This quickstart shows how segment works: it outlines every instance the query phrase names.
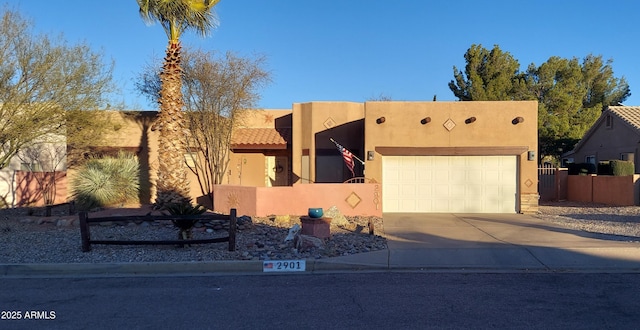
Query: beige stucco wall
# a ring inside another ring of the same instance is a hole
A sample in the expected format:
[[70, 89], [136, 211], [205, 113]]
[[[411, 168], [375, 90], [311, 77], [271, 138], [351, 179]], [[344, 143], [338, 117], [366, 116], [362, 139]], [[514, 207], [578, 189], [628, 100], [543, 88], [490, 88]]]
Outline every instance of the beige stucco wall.
[[[326, 131], [330, 131], [335, 134], [329, 134], [337, 141], [346, 146], [363, 141], [362, 133], [351, 130], [340, 130], [341, 126], [349, 124], [364, 118], [364, 104], [351, 102], [311, 102], [293, 104], [292, 157], [292, 166], [294, 177], [301, 178], [292, 184], [314, 182], [316, 175], [316, 155], [314, 151], [318, 148], [336, 148], [328, 138], [320, 140], [320, 146], [316, 146], [316, 135]], [[309, 169], [309, 174], [303, 173], [303, 156], [308, 154], [307, 165]]]
[[273, 128], [277, 125], [279, 120], [284, 118], [292, 113], [291, 109], [259, 109], [255, 110], [244, 111], [242, 116], [240, 116], [237, 123], [239, 127], [260, 128]]
[[[144, 204], [154, 203], [155, 198], [155, 181], [157, 177], [158, 159], [158, 132], [151, 129], [156, 117], [157, 112], [153, 111], [144, 111], [140, 112], [132, 111], [102, 111], [101, 115], [108, 116], [110, 123], [110, 127], [106, 132], [102, 142], [95, 147], [126, 148], [136, 149], [137, 154], [140, 164], [140, 185], [139, 203]], [[191, 192], [191, 197], [195, 200], [202, 195], [196, 176], [189, 170], [187, 170], [187, 180], [189, 181]], [[70, 181], [76, 174], [76, 169], [68, 169], [67, 175]]]
[[[395, 149], [396, 156], [418, 151], [426, 155], [444, 151], [452, 155], [474, 155], [480, 146], [482, 155], [498, 154], [511, 148], [524, 147], [523, 152], [518, 154], [518, 191], [520, 195], [520, 212], [537, 212], [538, 199], [537, 188], [537, 157], [532, 161], [527, 160], [528, 150], [537, 153], [537, 102], [533, 101], [515, 102], [507, 101], [503, 102], [367, 102], [365, 106], [365, 151], [374, 153], [374, 159], [366, 162], [366, 176], [382, 183], [382, 155], [375, 148], [384, 147]], [[455, 125], [450, 131], [444, 125], [450, 119]], [[517, 117], [522, 117], [525, 121], [515, 125], [511, 122]], [[379, 125], [375, 120], [385, 116], [385, 122]], [[430, 117], [430, 123], [422, 124], [420, 120]], [[410, 150], [410, 148], [441, 148], [440, 150], [434, 149]], [[474, 122], [466, 124], [466, 119], [476, 117]]]
[[[226, 184], [246, 186], [265, 187], [267, 184], [267, 179], [266, 156], [281, 156], [285, 157], [289, 154], [287, 150], [236, 150], [229, 153], [229, 162], [223, 183]], [[270, 109], [268, 110], [252, 110], [246, 111], [239, 122], [239, 127], [246, 128], [274, 128], [278, 127], [291, 128], [290, 117], [293, 111], [289, 109]]]
[[[293, 183], [315, 182], [316, 174], [316, 150], [327, 146], [318, 146], [315, 137], [331, 129], [338, 135], [333, 137], [345, 146], [355, 143], [354, 139], [362, 139], [358, 134], [364, 135], [364, 148], [358, 156], [365, 161], [366, 177], [382, 183], [382, 148], [396, 155], [432, 155], [436, 153], [443, 155], [513, 155], [518, 157], [518, 211], [525, 213], [536, 212], [538, 207], [537, 178], [537, 101], [471, 102], [393, 102], [383, 101], [361, 103], [343, 102], [321, 102], [299, 103], [293, 105], [293, 132], [292, 161], [293, 175], [303, 178]], [[361, 120], [363, 121], [363, 132], [336, 129]], [[522, 116], [523, 122], [514, 124], [512, 120]], [[534, 160], [528, 160], [528, 151], [534, 152]], [[444, 125], [449, 119], [454, 125], [448, 129]], [[366, 160], [368, 152], [373, 152], [373, 160]], [[475, 116], [475, 121], [467, 125], [466, 120]], [[422, 125], [421, 120], [429, 117], [429, 122]], [[384, 116], [384, 122], [379, 124], [375, 121]]]

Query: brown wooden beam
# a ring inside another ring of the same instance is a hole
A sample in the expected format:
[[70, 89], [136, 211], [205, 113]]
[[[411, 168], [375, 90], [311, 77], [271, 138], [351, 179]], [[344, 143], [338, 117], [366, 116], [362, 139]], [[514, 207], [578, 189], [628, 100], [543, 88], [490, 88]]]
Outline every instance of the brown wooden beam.
[[496, 146], [492, 147], [376, 147], [374, 151], [386, 156], [482, 156], [521, 155], [530, 149], [526, 146]]

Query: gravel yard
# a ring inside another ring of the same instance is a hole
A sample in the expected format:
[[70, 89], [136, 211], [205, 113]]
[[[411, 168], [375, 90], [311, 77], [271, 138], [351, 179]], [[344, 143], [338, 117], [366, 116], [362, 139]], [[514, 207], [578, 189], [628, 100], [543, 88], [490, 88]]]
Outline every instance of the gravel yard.
[[542, 219], [562, 226], [568, 228], [580, 230], [587, 232], [616, 235], [620, 236], [620, 240], [640, 240], [640, 206], [613, 206], [563, 201], [565, 202], [540, 202], [539, 211], [535, 216]]
[[[285, 241], [290, 227], [299, 221], [299, 217], [271, 217], [253, 218], [249, 226], [240, 227], [237, 236], [237, 251], [227, 251], [227, 243], [206, 244], [180, 248], [175, 246], [134, 246], [94, 245], [91, 252], [82, 253], [77, 216], [70, 216], [62, 210], [54, 210], [53, 216], [44, 218], [42, 210], [26, 209], [0, 210], [0, 263], [102, 263], [125, 262], [175, 262], [229, 260], [274, 260], [312, 258], [318, 259], [387, 249], [382, 218], [373, 217], [347, 217], [349, 224], [341, 227], [331, 226], [331, 239], [326, 240], [324, 248], [296, 249], [291, 241]], [[640, 241], [640, 206], [615, 207], [571, 202], [541, 203], [537, 218], [565, 227], [589, 232], [616, 235], [620, 240]], [[154, 222], [136, 224], [132, 223], [103, 225], [92, 225], [91, 231], [93, 239], [141, 239], [172, 240], [177, 238], [177, 231], [171, 224]], [[203, 226], [194, 229], [194, 238], [208, 238], [224, 236], [227, 231], [213, 226]], [[110, 209], [92, 216], [137, 214], [142, 215], [150, 211], [143, 209]], [[374, 223], [375, 235], [369, 235], [367, 227], [369, 221]]]
[[[324, 242], [324, 248], [296, 249], [292, 241], [285, 241], [290, 229], [295, 223], [299, 223], [299, 217], [271, 217], [253, 218], [250, 223], [239, 227], [236, 240], [236, 251], [228, 251], [228, 243], [199, 244], [186, 247], [150, 245], [92, 245], [92, 252], [81, 252], [81, 239], [77, 216], [69, 216], [64, 209], [54, 210], [52, 217], [44, 217], [43, 210], [14, 209], [0, 211], [0, 241], [2, 245], [0, 252], [0, 263], [103, 263], [126, 262], [176, 262], [230, 260], [253, 260], [318, 259], [387, 249], [386, 239], [381, 236], [383, 232], [382, 219], [373, 217], [346, 217], [348, 225], [331, 227], [331, 238]], [[176, 240], [178, 231], [169, 222], [145, 222], [137, 223], [91, 224], [91, 239], [126, 240]], [[227, 230], [208, 224], [193, 229], [193, 239], [215, 238], [227, 235]], [[89, 215], [93, 217], [127, 215], [145, 215], [150, 209], [113, 209]], [[374, 223], [375, 235], [370, 235], [367, 226], [370, 220]]]

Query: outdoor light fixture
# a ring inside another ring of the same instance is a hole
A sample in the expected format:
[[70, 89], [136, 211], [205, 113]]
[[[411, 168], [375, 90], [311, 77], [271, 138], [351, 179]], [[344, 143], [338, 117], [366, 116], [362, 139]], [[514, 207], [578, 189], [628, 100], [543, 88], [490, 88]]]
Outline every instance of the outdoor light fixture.
[[376, 118], [376, 122], [377, 124], [381, 124], [385, 122], [386, 120], [387, 119], [383, 116], [384, 117], [381, 117], [377, 119]]
[[431, 120], [431, 118], [429, 117], [425, 117], [427, 118], [424, 118], [420, 121], [422, 125], [424, 125], [430, 122]]
[[522, 117], [517, 117], [513, 119], [512, 122], [513, 125], [516, 125], [520, 123], [524, 122], [524, 118]]
[[476, 121], [476, 117], [469, 117], [471, 118], [467, 118], [465, 121], [465, 124], [470, 124]]

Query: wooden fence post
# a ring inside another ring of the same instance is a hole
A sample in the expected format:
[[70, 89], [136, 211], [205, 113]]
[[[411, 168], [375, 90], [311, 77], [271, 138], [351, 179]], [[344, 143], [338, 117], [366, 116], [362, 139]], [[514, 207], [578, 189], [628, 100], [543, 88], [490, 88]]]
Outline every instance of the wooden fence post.
[[236, 227], [237, 221], [236, 214], [236, 210], [237, 209], [233, 208], [230, 210], [229, 221], [230, 219], [229, 230], [229, 251], [235, 251], [236, 247]]
[[81, 234], [82, 242], [82, 250], [83, 252], [87, 252], [91, 250], [90, 241], [90, 234], [88, 225], [87, 220], [88, 216], [87, 212], [84, 211], [79, 213], [79, 222]]
[[72, 215], [76, 213], [75, 202], [75, 201], [71, 200], [73, 201], [70, 201], [68, 205], [69, 207], [68, 209], [69, 215]]

